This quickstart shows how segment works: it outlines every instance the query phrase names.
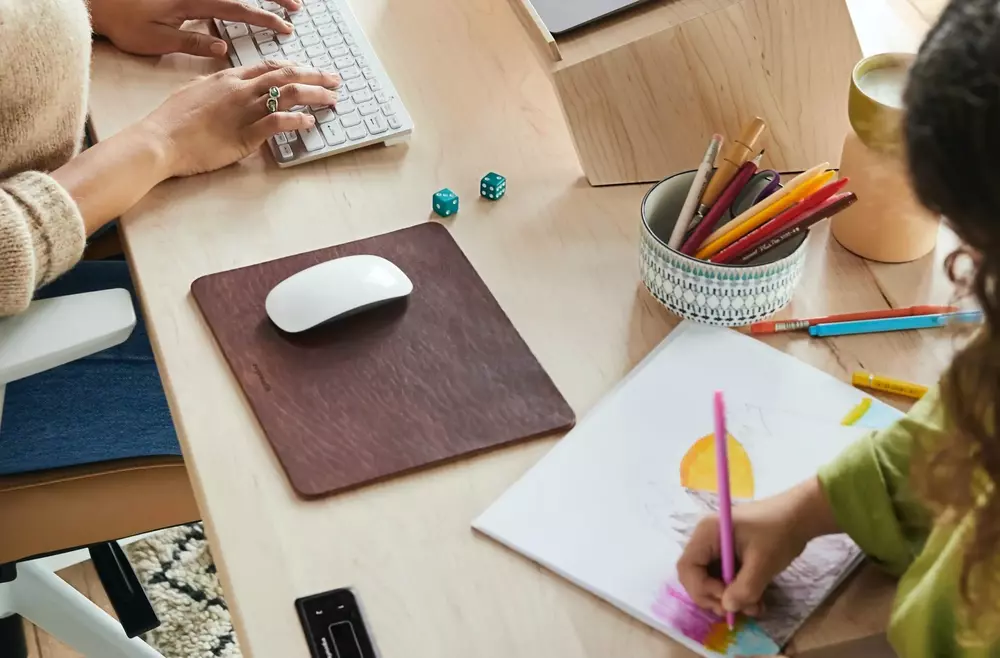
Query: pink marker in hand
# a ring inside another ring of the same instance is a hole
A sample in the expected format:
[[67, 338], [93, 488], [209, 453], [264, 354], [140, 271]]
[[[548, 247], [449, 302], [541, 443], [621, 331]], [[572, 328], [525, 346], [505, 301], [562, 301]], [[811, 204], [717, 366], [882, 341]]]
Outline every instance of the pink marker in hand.
[[[722, 391], [716, 391], [714, 395], [715, 437], [717, 469], [717, 479], [719, 498], [719, 511], [722, 569], [723, 581], [728, 586], [735, 577], [735, 553], [731, 510], [732, 504], [731, 500], [725, 408]], [[735, 618], [733, 612], [726, 612], [726, 619], [729, 629], [734, 628]]]

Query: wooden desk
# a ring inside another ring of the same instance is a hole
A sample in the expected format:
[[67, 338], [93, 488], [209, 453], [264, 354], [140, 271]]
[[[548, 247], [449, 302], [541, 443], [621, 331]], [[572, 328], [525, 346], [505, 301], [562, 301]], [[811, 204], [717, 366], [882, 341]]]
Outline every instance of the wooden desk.
[[[261, 155], [209, 176], [166, 182], [123, 219], [124, 232], [165, 386], [244, 653], [255, 658], [302, 658], [308, 655], [292, 602], [298, 597], [349, 584], [360, 591], [385, 658], [682, 656], [685, 649], [591, 596], [470, 530], [469, 522], [553, 445], [553, 440], [538, 441], [319, 501], [304, 502], [293, 493], [188, 292], [191, 281], [201, 275], [428, 221], [431, 193], [447, 185], [462, 195], [461, 212], [446, 224], [580, 416], [667, 334], [677, 321], [642, 290], [637, 272], [640, 187], [591, 188], [584, 182], [552, 90], [507, 0], [373, 0], [352, 3], [417, 123], [409, 146], [366, 150], [283, 171]], [[796, 315], [947, 301], [951, 294], [939, 267], [952, 242], [946, 235], [936, 253], [918, 262], [899, 266], [868, 266], [821, 236], [815, 241], [803, 284], [790, 311]], [[777, 338], [773, 344], [840, 377], [861, 366], [930, 383], [950, 358], [952, 343], [944, 334], [924, 332], [823, 340]], [[98, 46], [94, 63], [92, 114], [98, 137], [108, 136], [156, 105], [172, 88], [213, 64], [184, 57], [140, 61]], [[800, 647], [827, 644], [878, 631], [891, 591], [880, 577], [867, 572], [802, 637]], [[491, 169], [509, 177], [509, 192], [498, 204], [478, 199], [479, 177]]]

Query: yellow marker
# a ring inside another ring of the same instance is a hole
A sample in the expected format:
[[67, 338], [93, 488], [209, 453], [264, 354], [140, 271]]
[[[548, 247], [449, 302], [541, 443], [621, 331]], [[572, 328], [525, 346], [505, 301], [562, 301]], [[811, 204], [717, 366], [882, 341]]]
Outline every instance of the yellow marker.
[[729, 231], [790, 193], [795, 187], [811, 179], [829, 168], [829, 163], [824, 162], [794, 177], [790, 182], [756, 204], [733, 219], [717, 228], [705, 240], [704, 245], [717, 239]]
[[726, 226], [737, 224], [717, 239], [706, 242], [702, 248], [696, 253], [696, 258], [703, 260], [709, 258], [734, 242], [775, 217], [782, 212], [810, 195], [831, 181], [836, 175], [836, 171], [825, 171], [812, 176], [801, 183], [795, 184], [798, 177], [789, 184], [788, 191], [782, 197], [775, 200], [768, 206], [738, 225], [735, 220]]
[[863, 387], [895, 394], [916, 399], [922, 398], [928, 392], [928, 387], [895, 379], [884, 377], [861, 371], [857, 371], [852, 374], [852, 386]]
[[868, 411], [872, 404], [872, 398], [864, 398], [861, 402], [848, 413], [841, 421], [841, 425], [846, 426], [854, 426]]

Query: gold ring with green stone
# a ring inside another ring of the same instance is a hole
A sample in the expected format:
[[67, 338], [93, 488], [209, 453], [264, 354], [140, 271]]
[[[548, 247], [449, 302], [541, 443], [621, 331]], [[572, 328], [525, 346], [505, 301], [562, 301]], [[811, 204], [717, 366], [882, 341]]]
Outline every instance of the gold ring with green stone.
[[270, 114], [278, 111], [278, 101], [280, 97], [280, 91], [278, 87], [274, 86], [269, 88], [268, 95], [266, 102], [266, 106]]

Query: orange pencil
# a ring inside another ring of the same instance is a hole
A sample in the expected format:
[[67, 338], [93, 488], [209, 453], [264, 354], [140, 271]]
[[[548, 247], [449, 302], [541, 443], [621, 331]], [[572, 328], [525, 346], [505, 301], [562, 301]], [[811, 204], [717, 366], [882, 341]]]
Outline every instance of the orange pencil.
[[806, 319], [758, 322], [750, 325], [751, 334], [770, 334], [801, 330], [819, 324], [911, 316], [950, 313], [958, 311], [958, 307], [950, 306], [922, 305], [902, 308], [855, 312]]

